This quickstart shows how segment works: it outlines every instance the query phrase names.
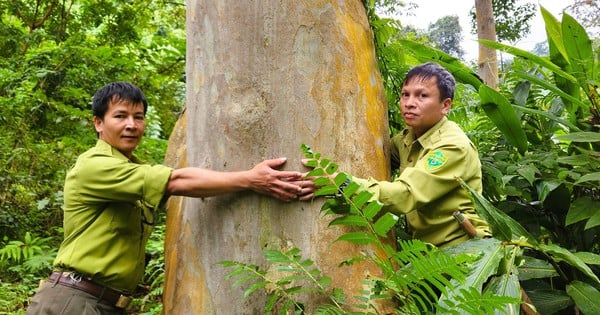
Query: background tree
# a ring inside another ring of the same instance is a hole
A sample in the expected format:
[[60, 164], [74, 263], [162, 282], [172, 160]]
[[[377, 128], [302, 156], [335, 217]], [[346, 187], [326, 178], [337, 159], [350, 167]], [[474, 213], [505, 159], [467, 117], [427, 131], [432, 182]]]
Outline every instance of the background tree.
[[458, 16], [455, 15], [451, 16], [445, 16], [439, 19], [435, 22], [429, 25], [427, 34], [430, 40], [437, 45], [439, 49], [449, 54], [462, 59], [464, 55], [464, 52], [461, 46], [461, 42], [463, 38], [462, 33], [462, 29], [460, 25]]
[[[491, 0], [494, 18], [497, 41], [504, 42], [515, 43], [530, 33], [531, 24], [531, 20], [535, 15], [536, 9], [536, 5], [532, 3], [520, 3], [522, 0]], [[477, 25], [476, 10], [474, 7], [470, 12], [471, 19], [472, 33], [477, 34]]]
[[[268, 2], [193, 0], [188, 2], [187, 122], [187, 164], [219, 170], [235, 170], [244, 169], [265, 158], [288, 156], [287, 169], [301, 169], [300, 145], [305, 143], [324, 150], [341, 161], [341, 165], [360, 174], [383, 178], [389, 178], [387, 149], [388, 137], [385, 96], [375, 57], [372, 36], [362, 2], [357, 0], [302, 1]], [[243, 299], [244, 288], [231, 288], [232, 281], [226, 281], [226, 269], [216, 263], [226, 260], [250, 262], [265, 267], [264, 250], [284, 250], [298, 247], [322, 270], [330, 275], [333, 284], [347, 291], [349, 297], [363, 289], [359, 279], [371, 269], [366, 263], [358, 263], [339, 269], [339, 261], [368, 248], [338, 242], [331, 244], [339, 235], [340, 229], [328, 228], [315, 203], [283, 203], [250, 192], [213, 198], [184, 200], [182, 209], [168, 212], [181, 214], [169, 219], [167, 229], [167, 280], [165, 290], [165, 312], [177, 314], [255, 314], [264, 312], [266, 291], [250, 299]], [[316, 301], [307, 298], [303, 311], [312, 315]]]
[[[490, 40], [495, 42], [496, 38], [495, 23], [492, 2], [491, 0], [475, 0], [476, 20], [478, 39]], [[479, 75], [488, 86], [495, 88], [498, 83], [498, 66], [496, 50], [480, 43], [479, 45], [478, 66]]]

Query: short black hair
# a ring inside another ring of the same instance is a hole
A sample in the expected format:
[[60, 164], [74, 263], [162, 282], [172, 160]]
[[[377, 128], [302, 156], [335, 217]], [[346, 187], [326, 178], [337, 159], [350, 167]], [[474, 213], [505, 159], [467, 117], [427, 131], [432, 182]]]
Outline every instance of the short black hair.
[[404, 83], [405, 84], [412, 80], [416, 78], [423, 80], [427, 80], [431, 78], [436, 78], [438, 88], [440, 92], [440, 100], [442, 101], [447, 98], [454, 99], [455, 80], [452, 74], [447, 70], [443, 67], [436, 63], [432, 62], [428, 62], [414, 67], [408, 72], [406, 77]]
[[109, 103], [112, 101], [128, 101], [134, 104], [143, 104], [144, 108], [144, 114], [146, 114], [148, 105], [147, 101], [141, 89], [132, 83], [120, 81], [109, 83], [99, 89], [94, 95], [92, 99], [92, 109], [93, 115], [103, 119], [108, 109]]

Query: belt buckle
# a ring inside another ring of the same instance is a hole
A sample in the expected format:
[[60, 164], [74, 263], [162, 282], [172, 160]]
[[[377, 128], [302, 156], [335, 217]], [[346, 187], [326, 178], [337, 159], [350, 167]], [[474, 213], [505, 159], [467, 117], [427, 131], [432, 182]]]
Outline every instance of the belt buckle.
[[115, 302], [115, 307], [122, 308], [124, 309], [125, 308], [129, 305], [132, 300], [132, 297], [126, 296], [125, 296], [121, 294], [118, 299], [116, 303]]

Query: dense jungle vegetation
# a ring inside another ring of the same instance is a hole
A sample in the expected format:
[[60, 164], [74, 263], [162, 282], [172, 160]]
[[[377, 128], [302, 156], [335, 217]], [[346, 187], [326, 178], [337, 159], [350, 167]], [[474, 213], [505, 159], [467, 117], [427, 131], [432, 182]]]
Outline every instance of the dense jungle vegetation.
[[[387, 291], [403, 301], [404, 312], [481, 313], [508, 303], [515, 311], [523, 295], [542, 314], [593, 314], [600, 309], [600, 98], [599, 93], [600, 69], [599, 38], [591, 37], [574, 17], [565, 14], [559, 19], [540, 7], [547, 29], [548, 54], [537, 55], [506, 44], [486, 43], [514, 58], [502, 68], [498, 90], [483, 85], [470, 65], [437, 49], [429, 38], [406, 30], [398, 21], [377, 16], [375, 6], [397, 1], [365, 1], [388, 99], [391, 136], [402, 127], [396, 100], [404, 74], [411, 66], [431, 59], [447, 67], [459, 82], [450, 118], [460, 124], [477, 146], [484, 168], [484, 196], [472, 195], [480, 212], [492, 225], [494, 239], [468, 241], [466, 246], [444, 252], [418, 242], [400, 240], [400, 252], [387, 247], [379, 239], [400, 222], [400, 217], [376, 216], [380, 208], [364, 195], [357, 195], [355, 185], [346, 186], [342, 199], [350, 211], [334, 218], [331, 223], [365, 228], [366, 233], [342, 236], [345, 241], [378, 245], [406, 270], [402, 273], [374, 257], [366, 257], [381, 266], [385, 277], [371, 283], [380, 291], [363, 293], [365, 312], [370, 312], [369, 303]], [[96, 142], [89, 105], [92, 93], [108, 81], [122, 80], [136, 82], [147, 95], [150, 105], [146, 138], [136, 153], [148, 162], [162, 162], [170, 132], [185, 104], [185, 1], [27, 1], [19, 0], [0, 2], [0, 254], [0, 314], [22, 314], [40, 279], [48, 275], [62, 235], [62, 186], [66, 170], [81, 153]], [[131, 312], [149, 314], [160, 313], [164, 266], [163, 255], [164, 226], [159, 225], [147, 248], [152, 257]], [[296, 250], [286, 253], [269, 252], [267, 257], [271, 263], [286, 263], [301, 274], [311, 266]], [[332, 314], [344, 313], [339, 292], [328, 290], [326, 276], [318, 274], [316, 291], [331, 296], [332, 304], [322, 309]], [[294, 309], [294, 292], [283, 281], [271, 301]], [[315, 159], [315, 176], [333, 170], [336, 164], [305, 147], [304, 154]], [[256, 268], [239, 262], [223, 262], [239, 275]], [[322, 193], [338, 190], [344, 176], [326, 184]], [[328, 201], [322, 210], [332, 212], [336, 205]], [[428, 290], [445, 292], [439, 301]], [[423, 261], [439, 262], [438, 266], [422, 265]], [[262, 287], [257, 284], [248, 294]]]

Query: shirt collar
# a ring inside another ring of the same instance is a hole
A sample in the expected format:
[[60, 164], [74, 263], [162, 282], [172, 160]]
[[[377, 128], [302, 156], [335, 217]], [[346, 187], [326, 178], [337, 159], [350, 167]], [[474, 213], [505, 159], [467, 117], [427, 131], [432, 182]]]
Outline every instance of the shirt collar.
[[118, 150], [103, 140], [99, 139], [98, 139], [95, 147], [96, 149], [97, 150], [115, 158], [117, 158], [123, 160], [130, 161], [134, 163], [140, 163], [140, 160], [134, 155], [130, 158], [127, 157]]
[[439, 138], [439, 134], [438, 132], [444, 124], [448, 120], [446, 116], [444, 116], [426, 132], [417, 139], [415, 139], [415, 134], [412, 128], [407, 128], [404, 132], [405, 135], [404, 140], [405, 145], [409, 145], [416, 141], [420, 143], [422, 147], [425, 147], [427, 144], [436, 142]]

